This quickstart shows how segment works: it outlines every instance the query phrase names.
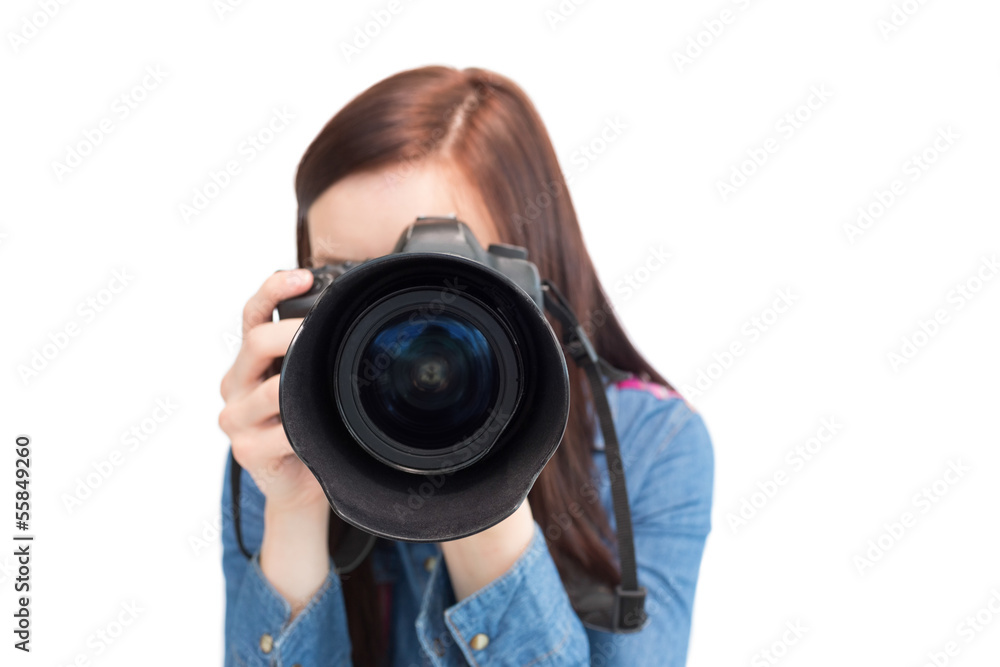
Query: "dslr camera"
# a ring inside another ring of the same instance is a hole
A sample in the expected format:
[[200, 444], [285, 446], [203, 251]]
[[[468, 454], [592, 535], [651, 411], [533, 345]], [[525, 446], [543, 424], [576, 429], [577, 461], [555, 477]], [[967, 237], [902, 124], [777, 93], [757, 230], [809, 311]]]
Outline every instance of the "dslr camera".
[[396, 540], [440, 542], [480, 532], [507, 517], [519, 506], [563, 437], [569, 410], [568, 371], [560, 343], [544, 316], [543, 282], [524, 248], [496, 243], [484, 250], [466, 225], [453, 217], [424, 217], [407, 228], [390, 254], [358, 263], [328, 265], [312, 270], [316, 280], [308, 293], [278, 304], [278, 318], [305, 317], [282, 362], [279, 396], [283, 425], [294, 451], [318, 479], [334, 511], [346, 522], [374, 535]]

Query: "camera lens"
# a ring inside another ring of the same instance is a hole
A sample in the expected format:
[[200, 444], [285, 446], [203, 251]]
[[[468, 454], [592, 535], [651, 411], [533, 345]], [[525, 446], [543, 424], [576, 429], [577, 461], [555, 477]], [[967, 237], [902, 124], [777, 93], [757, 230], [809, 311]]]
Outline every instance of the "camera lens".
[[[357, 443], [379, 461], [407, 472], [452, 471], [466, 467], [488, 455], [513, 417], [521, 396], [522, 361], [503, 316], [474, 297], [438, 289], [418, 288], [393, 292], [374, 302], [355, 319], [337, 354], [331, 384], [336, 387], [333, 400]], [[350, 371], [339, 371], [345, 363]]]
[[450, 447], [473, 435], [486, 422], [499, 390], [497, 359], [484, 333], [472, 323], [456, 314], [444, 313], [434, 315], [404, 312], [394, 317], [380, 327], [362, 352], [360, 370], [369, 381], [359, 388], [360, 402], [369, 419], [388, 437], [406, 446], [421, 450], [434, 450]]

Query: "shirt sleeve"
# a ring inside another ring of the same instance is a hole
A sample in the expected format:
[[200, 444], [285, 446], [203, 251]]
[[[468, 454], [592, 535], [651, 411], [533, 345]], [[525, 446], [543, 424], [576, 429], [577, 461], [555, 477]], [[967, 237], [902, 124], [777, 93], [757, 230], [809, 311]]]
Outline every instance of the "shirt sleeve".
[[253, 556], [249, 559], [240, 551], [236, 538], [232, 504], [231, 457], [227, 457], [222, 498], [222, 524], [223, 568], [226, 590], [225, 631], [225, 667], [290, 666], [294, 664], [311, 665], [350, 665], [351, 648], [340, 580], [330, 560], [330, 573], [304, 609], [291, 620], [291, 606], [265, 577], [259, 566], [259, 551], [263, 535], [264, 497], [246, 471], [241, 472], [240, 507], [243, 544]]
[[430, 576], [416, 624], [418, 637], [426, 653], [436, 667], [475, 665], [481, 667], [581, 665], [588, 664], [587, 636], [571, 605], [537, 521], [533, 537], [526, 550], [505, 573], [472, 595], [456, 603], [444, 560], [440, 560]]
[[[696, 582], [706, 538], [710, 530], [714, 461], [710, 439], [702, 418], [678, 400], [649, 411], [629, 430], [629, 437], [638, 439], [623, 453], [630, 496], [639, 581], [647, 590], [646, 609], [649, 622], [639, 633], [615, 634], [585, 628], [573, 609], [539, 525], [528, 548], [507, 572], [465, 600], [456, 603], [443, 558], [430, 576], [416, 623], [418, 639], [435, 667], [462, 665], [511, 667], [603, 664], [616, 666], [654, 664], [664, 667], [682, 667], [686, 660]], [[602, 489], [606, 509], [610, 504], [610, 488]]]

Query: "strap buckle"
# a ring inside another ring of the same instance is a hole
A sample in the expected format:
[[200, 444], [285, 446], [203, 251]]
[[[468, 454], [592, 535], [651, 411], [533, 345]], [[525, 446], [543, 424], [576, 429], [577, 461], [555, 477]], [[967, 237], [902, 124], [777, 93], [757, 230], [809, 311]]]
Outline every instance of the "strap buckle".
[[614, 607], [612, 617], [613, 627], [611, 631], [617, 633], [635, 632], [641, 630], [645, 625], [648, 619], [644, 606], [646, 595], [646, 589], [640, 585], [636, 590], [628, 590], [619, 585], [615, 587], [614, 600]]

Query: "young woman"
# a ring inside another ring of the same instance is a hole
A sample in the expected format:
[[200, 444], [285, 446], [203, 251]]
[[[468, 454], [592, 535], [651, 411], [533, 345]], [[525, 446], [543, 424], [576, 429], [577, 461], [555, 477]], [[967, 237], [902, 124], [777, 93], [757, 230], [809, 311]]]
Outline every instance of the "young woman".
[[620, 581], [607, 462], [585, 374], [570, 363], [571, 411], [564, 439], [518, 510], [494, 527], [469, 537], [435, 545], [382, 541], [359, 567], [341, 578], [330, 555], [342, 528], [315, 478], [292, 451], [280, 423], [277, 376], [268, 376], [273, 362], [285, 352], [301, 320], [270, 321], [276, 303], [309, 290], [313, 276], [303, 269], [274, 273], [245, 306], [243, 347], [220, 385], [225, 404], [218, 420], [242, 469], [239, 521], [247, 559], [237, 540], [228, 467], [223, 492], [223, 566], [226, 582], [225, 665], [584, 665], [684, 665], [697, 577], [710, 522], [714, 452], [703, 421], [631, 345], [595, 275], [550, 139], [533, 105], [516, 83], [486, 70], [427, 67], [397, 74], [364, 91], [333, 117], [304, 153], [295, 182], [298, 205], [298, 261], [302, 267], [385, 256], [415, 217], [455, 214], [470, 227], [480, 244], [507, 243], [525, 247], [542, 275], [560, 287], [602, 357], [632, 377], [606, 386], [626, 473], [640, 585], [647, 589], [647, 625], [638, 633], [618, 635], [584, 626], [572, 606], [566, 587], [584, 576], [614, 586]]

